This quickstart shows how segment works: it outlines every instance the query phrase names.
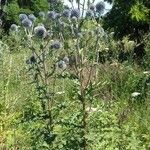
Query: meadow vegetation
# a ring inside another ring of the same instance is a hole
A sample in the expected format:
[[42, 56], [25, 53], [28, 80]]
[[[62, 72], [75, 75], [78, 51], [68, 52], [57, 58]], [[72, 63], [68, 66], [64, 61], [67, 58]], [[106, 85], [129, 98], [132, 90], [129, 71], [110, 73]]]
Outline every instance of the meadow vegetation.
[[[89, 0], [86, 10], [77, 8], [69, 8], [59, 1], [57, 2], [52, 0], [46, 1], [31, 1], [30, 3], [10, 1], [2, 7], [5, 13], [2, 19], [3, 23], [0, 30], [1, 35], [0, 44], [0, 150], [150, 150], [150, 46], [150, 34], [146, 27], [149, 23], [149, 1], [143, 2], [137, 1], [130, 4], [130, 11], [131, 16], [127, 16], [130, 28], [129, 32], [121, 33], [120, 24], [125, 22], [117, 22], [113, 23], [110, 16], [116, 14], [114, 12], [116, 7], [122, 8], [123, 4], [118, 0], [114, 1], [112, 10], [103, 16], [105, 9], [105, 4], [101, 1], [93, 4]], [[145, 11], [140, 16], [140, 8], [146, 4]], [[137, 32], [132, 27], [138, 24], [138, 28]], [[125, 17], [125, 10], [122, 10], [123, 18]], [[146, 26], [142, 31], [141, 24]], [[123, 19], [119, 13], [120, 21]], [[77, 1], [78, 7], [80, 1]], [[31, 2], [34, 5], [30, 6]]]

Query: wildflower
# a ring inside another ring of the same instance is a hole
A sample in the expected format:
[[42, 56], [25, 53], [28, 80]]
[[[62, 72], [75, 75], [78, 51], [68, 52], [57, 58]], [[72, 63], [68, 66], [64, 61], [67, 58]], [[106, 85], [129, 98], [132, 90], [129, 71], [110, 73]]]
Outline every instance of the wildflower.
[[90, 18], [94, 17], [94, 14], [92, 10], [87, 10], [86, 15], [86, 17], [90, 17]]
[[70, 10], [66, 9], [65, 9], [62, 14], [64, 17], [69, 18], [71, 14]]
[[60, 60], [57, 65], [59, 66], [57, 67], [64, 70], [65, 68], [66, 70], [67, 65], [66, 64], [63, 60]]
[[142, 93], [137, 92], [133, 92], [131, 95], [132, 97], [136, 97], [140, 95]]
[[66, 55], [63, 59], [63, 61], [67, 64], [69, 64], [69, 59]]
[[44, 26], [40, 25], [34, 28], [34, 32], [35, 36], [37, 36], [39, 38], [45, 38], [47, 34], [47, 32]]
[[49, 19], [55, 19], [56, 18], [56, 14], [55, 11], [48, 11], [47, 15]]
[[43, 20], [45, 17], [45, 13], [41, 11], [40, 13], [39, 11], [39, 15]]
[[89, 7], [90, 10], [93, 11], [95, 10], [95, 8], [94, 4], [90, 4]]
[[26, 28], [28, 28], [32, 26], [32, 21], [27, 18], [23, 20], [22, 21], [22, 25]]
[[11, 32], [12, 31], [16, 31], [14, 32], [18, 31], [18, 26], [16, 24], [12, 24], [10, 27]]
[[101, 1], [102, 2], [98, 2], [96, 5], [96, 11], [101, 14], [104, 12], [105, 7], [105, 3]]
[[143, 74], [149, 74], [150, 72], [150, 71], [144, 71]]
[[33, 23], [36, 19], [36, 18], [33, 14], [29, 14], [31, 15], [28, 15], [28, 17]]
[[71, 18], [74, 17], [79, 18], [80, 16], [80, 10], [78, 9], [75, 9], [71, 10]]
[[19, 18], [22, 23], [23, 20], [28, 18], [26, 14], [21, 14], [20, 13]]
[[59, 41], [54, 41], [50, 46], [51, 49], [60, 49], [61, 45]]
[[77, 22], [77, 18], [76, 17], [72, 17], [71, 19], [73, 23], [76, 23]]

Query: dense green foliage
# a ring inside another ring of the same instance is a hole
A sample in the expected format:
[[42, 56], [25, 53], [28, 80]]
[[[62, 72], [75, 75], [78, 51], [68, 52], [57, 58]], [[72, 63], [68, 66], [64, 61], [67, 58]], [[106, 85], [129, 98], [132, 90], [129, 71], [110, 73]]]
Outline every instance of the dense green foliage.
[[[7, 19], [17, 23], [21, 27], [11, 28], [8, 35], [5, 33], [0, 41], [0, 136], [0, 150], [96, 150], [150, 150], [150, 65], [150, 36], [149, 32], [141, 35], [144, 45], [145, 54], [141, 58], [134, 54], [134, 50], [138, 47], [139, 43], [130, 40], [129, 32], [120, 40], [115, 40], [114, 33], [107, 30], [103, 30], [101, 22], [107, 23], [99, 18], [100, 24], [96, 19], [86, 18], [67, 18], [60, 16], [54, 19], [52, 15], [41, 18], [36, 14], [40, 11], [47, 11], [47, 1], [31, 1], [33, 5], [32, 7], [28, 1], [22, 0], [18, 1], [12, 0], [6, 7]], [[137, 9], [138, 5], [132, 5], [132, 10], [129, 4], [130, 13], [131, 21], [135, 25], [142, 22], [148, 23], [148, 18], [142, 14], [135, 15], [139, 13]], [[31, 28], [19, 21], [18, 16], [19, 13], [33, 14], [37, 15], [35, 22], [33, 20]], [[107, 18], [109, 15], [113, 15], [113, 8], [106, 17], [109, 26], [116, 32], [120, 32], [120, 25], [124, 24], [124, 20], [120, 20], [119, 24], [116, 22], [116, 27], [110, 25], [114, 24], [113, 20]], [[62, 3], [56, 5], [50, 6], [50, 10], [55, 10], [62, 13]], [[114, 2], [114, 7], [117, 6], [123, 7], [119, 0]], [[122, 15], [125, 12], [120, 10]], [[78, 17], [78, 13], [74, 14]], [[146, 10], [141, 13], [146, 13]]]
[[149, 30], [150, 18], [150, 1], [148, 0], [128, 0], [124, 1], [120, 0], [113, 0], [115, 1], [109, 0], [104, 0], [113, 4], [113, 6], [111, 10], [105, 17], [104, 26], [105, 28], [109, 28], [114, 30], [116, 36], [120, 38], [121, 36], [121, 38], [126, 35], [130, 35], [131, 38], [141, 38], [141, 32], [146, 32]]

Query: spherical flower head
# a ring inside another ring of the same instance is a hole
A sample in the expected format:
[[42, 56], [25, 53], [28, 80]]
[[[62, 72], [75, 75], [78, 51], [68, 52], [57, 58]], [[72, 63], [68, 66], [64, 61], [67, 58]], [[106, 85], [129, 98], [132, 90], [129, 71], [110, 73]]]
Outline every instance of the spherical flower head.
[[94, 14], [92, 10], [87, 10], [86, 15], [86, 17], [91, 18], [95, 17], [94, 16]]
[[36, 19], [36, 18], [33, 14], [29, 14], [31, 15], [28, 15], [29, 21], [30, 19], [33, 23]]
[[92, 11], [96, 10], [95, 9], [95, 5], [93, 3], [89, 5], [89, 9]]
[[74, 17], [79, 18], [80, 16], [80, 10], [78, 9], [72, 9], [71, 12], [71, 18]]
[[67, 64], [69, 64], [69, 59], [66, 55], [63, 59], [63, 61]]
[[56, 12], [54, 11], [48, 11], [47, 16], [49, 19], [55, 19], [56, 17]]
[[105, 7], [105, 3], [101, 1], [102, 2], [98, 2], [96, 5], [96, 11], [100, 14], [102, 14], [104, 11]]
[[70, 10], [66, 9], [65, 9], [62, 14], [62, 16], [63, 16], [67, 18], [69, 18], [71, 14]]
[[71, 19], [73, 23], [76, 23], [77, 22], [77, 18], [76, 17], [72, 17]]
[[51, 49], [60, 49], [61, 45], [59, 41], [54, 41], [50, 46]]
[[16, 24], [12, 24], [10, 27], [10, 31], [14, 31], [17, 32], [18, 30], [18, 26]]
[[64, 69], [63, 70], [67, 68], [67, 66], [65, 62], [66, 61], [61, 60], [58, 62], [58, 66], [60, 69]]
[[36, 37], [41, 38], [45, 38], [47, 34], [47, 32], [44, 26], [40, 25], [34, 28], [34, 33]]
[[45, 13], [41, 11], [40, 13], [39, 11], [39, 18], [40, 16], [43, 20], [45, 17]]
[[28, 18], [26, 14], [21, 14], [19, 15], [19, 19], [22, 23], [23, 20]]
[[30, 28], [32, 25], [32, 21], [27, 18], [23, 20], [22, 21], [22, 25], [26, 28]]

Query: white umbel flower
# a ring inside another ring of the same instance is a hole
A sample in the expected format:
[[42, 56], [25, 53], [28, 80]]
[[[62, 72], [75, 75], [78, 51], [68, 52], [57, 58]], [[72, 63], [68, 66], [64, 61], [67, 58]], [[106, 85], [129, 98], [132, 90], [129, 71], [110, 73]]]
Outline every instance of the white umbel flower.
[[131, 95], [132, 97], [136, 97], [140, 95], [142, 93], [137, 92], [133, 92]]

